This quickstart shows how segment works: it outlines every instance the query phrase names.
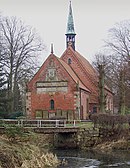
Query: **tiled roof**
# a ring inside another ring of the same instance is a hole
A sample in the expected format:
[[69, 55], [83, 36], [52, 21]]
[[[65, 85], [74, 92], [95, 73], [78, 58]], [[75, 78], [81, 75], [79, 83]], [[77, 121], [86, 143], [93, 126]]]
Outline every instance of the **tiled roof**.
[[57, 57], [57, 58], [62, 65], [68, 73], [77, 84], [78, 82], [79, 88], [86, 90], [88, 92], [90, 92], [90, 90], [86, 88], [86, 87], [81, 81], [72, 69], [69, 65], [64, 62], [64, 61]]
[[76, 51], [75, 50], [75, 54], [85, 69], [91, 76], [90, 77], [95, 79], [97, 82], [98, 77], [97, 79], [97, 73], [95, 69], [93, 67], [89, 62], [90, 61], [86, 61], [88, 60], [86, 59], [80, 54]]
[[[99, 84], [97, 83], [99, 81], [98, 77], [98, 73], [93, 67], [87, 60], [88, 59], [86, 59], [76, 51], [75, 52], [75, 53], [77, 57], [82, 63], [84, 66], [84, 67], [89, 74], [91, 78], [92, 78], [94, 82], [97, 82], [95, 84]], [[105, 84], [105, 89], [110, 92], [112, 93], [111, 89], [106, 85]]]

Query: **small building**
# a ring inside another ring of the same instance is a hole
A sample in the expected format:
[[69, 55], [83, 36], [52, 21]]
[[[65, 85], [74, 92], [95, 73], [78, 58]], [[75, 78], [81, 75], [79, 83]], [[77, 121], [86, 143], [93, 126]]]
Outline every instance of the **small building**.
[[[74, 29], [74, 25], [72, 11], [71, 3], [70, 2], [66, 38], [66, 49], [60, 58], [55, 56], [53, 52], [53, 45], [51, 49], [51, 53], [38, 71], [34, 76], [29, 82], [27, 88], [27, 108], [26, 106], [27, 112], [27, 117], [32, 119], [36, 118], [45, 119], [56, 118], [77, 119], [87, 119], [90, 111], [94, 113], [98, 112], [99, 104], [98, 75], [96, 71], [88, 61], [81, 55], [75, 50], [75, 36], [76, 34]], [[106, 107], [108, 111], [113, 111], [113, 95], [109, 88], [105, 86], [105, 92], [107, 96], [106, 99]]]

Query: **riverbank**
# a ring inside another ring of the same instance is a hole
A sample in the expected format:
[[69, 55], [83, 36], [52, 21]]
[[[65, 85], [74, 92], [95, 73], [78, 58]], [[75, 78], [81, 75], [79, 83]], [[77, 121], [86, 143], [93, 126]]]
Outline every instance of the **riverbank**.
[[128, 129], [122, 129], [119, 133], [119, 130], [113, 131], [114, 130], [104, 129], [100, 129], [97, 134], [94, 134], [95, 130], [91, 135], [87, 136], [86, 137], [85, 131], [82, 135], [83, 140], [81, 145], [81, 149], [83, 150], [87, 150], [89, 149], [102, 152], [111, 152], [117, 150], [130, 150], [130, 130]]
[[[2, 134], [1, 132], [0, 139], [0, 168], [41, 168], [56, 167], [60, 163], [59, 162], [56, 156], [51, 153], [50, 153], [48, 149], [52, 149], [57, 144], [58, 147], [62, 147], [64, 146], [67, 148], [71, 146], [72, 149], [75, 148], [86, 151], [89, 150], [93, 150], [101, 152], [110, 152], [113, 150], [129, 150], [130, 148], [130, 130], [127, 128], [120, 127], [115, 129], [111, 129], [106, 127], [105, 128], [101, 127], [97, 128], [93, 127], [92, 123], [89, 123], [89, 127], [85, 122], [78, 130], [76, 133], [62, 134], [57, 134], [57, 136], [53, 134], [43, 134], [31, 132], [31, 128], [30, 130], [26, 130], [21, 127], [15, 126], [17, 127], [10, 127], [6, 126], [5, 128], [5, 132]], [[64, 157], [63, 160], [64, 162]]]
[[118, 140], [113, 141], [115, 140], [111, 141], [108, 141], [98, 144], [91, 149], [98, 151], [96, 150], [103, 152], [111, 152], [115, 150], [130, 150], [130, 140], [128, 140], [123, 138]]
[[56, 156], [49, 152], [48, 150], [51, 144], [50, 143], [50, 139], [51, 139], [50, 135], [43, 135], [31, 133], [29, 134], [27, 134], [21, 137], [15, 137], [15, 139], [11, 139], [6, 135], [0, 135], [0, 168], [43, 168], [56, 168], [59, 163], [59, 162]]

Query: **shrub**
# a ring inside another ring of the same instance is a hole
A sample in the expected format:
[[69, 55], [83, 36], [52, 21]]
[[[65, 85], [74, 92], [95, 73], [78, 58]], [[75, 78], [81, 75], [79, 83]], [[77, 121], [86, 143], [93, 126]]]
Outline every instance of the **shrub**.
[[96, 114], [92, 115], [91, 119], [94, 123], [94, 127], [98, 128], [99, 130], [99, 135], [102, 137], [107, 139], [108, 141], [109, 137], [111, 139], [117, 139], [123, 137], [127, 137], [128, 135], [128, 120], [130, 123], [130, 115], [129, 118], [125, 115], [118, 115], [102, 114]]
[[9, 120], [10, 119], [17, 119], [19, 117], [23, 116], [23, 112], [14, 112], [8, 115]]
[[10, 141], [15, 141], [20, 138], [24, 136], [25, 135], [24, 130], [22, 127], [16, 126], [10, 127], [12, 126], [7, 127], [9, 126], [5, 126], [5, 131], [6, 129], [5, 133], [7, 137]]
[[94, 126], [100, 128], [114, 129], [117, 128], [123, 128], [124, 124], [128, 123], [128, 117], [124, 115], [114, 115], [106, 114], [102, 114], [98, 113], [100, 114], [94, 114], [91, 116], [91, 120], [94, 122]]
[[127, 117], [128, 123], [130, 127], [130, 114], [128, 114]]

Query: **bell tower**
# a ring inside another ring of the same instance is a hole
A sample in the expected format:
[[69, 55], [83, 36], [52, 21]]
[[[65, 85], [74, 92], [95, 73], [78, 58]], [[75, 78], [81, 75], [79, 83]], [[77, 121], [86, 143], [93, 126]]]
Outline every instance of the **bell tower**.
[[76, 34], [74, 28], [73, 14], [72, 13], [71, 1], [70, 0], [69, 11], [68, 19], [67, 26], [67, 31], [65, 35], [66, 35], [66, 48], [67, 46], [67, 49], [70, 44], [75, 51], [75, 36]]

